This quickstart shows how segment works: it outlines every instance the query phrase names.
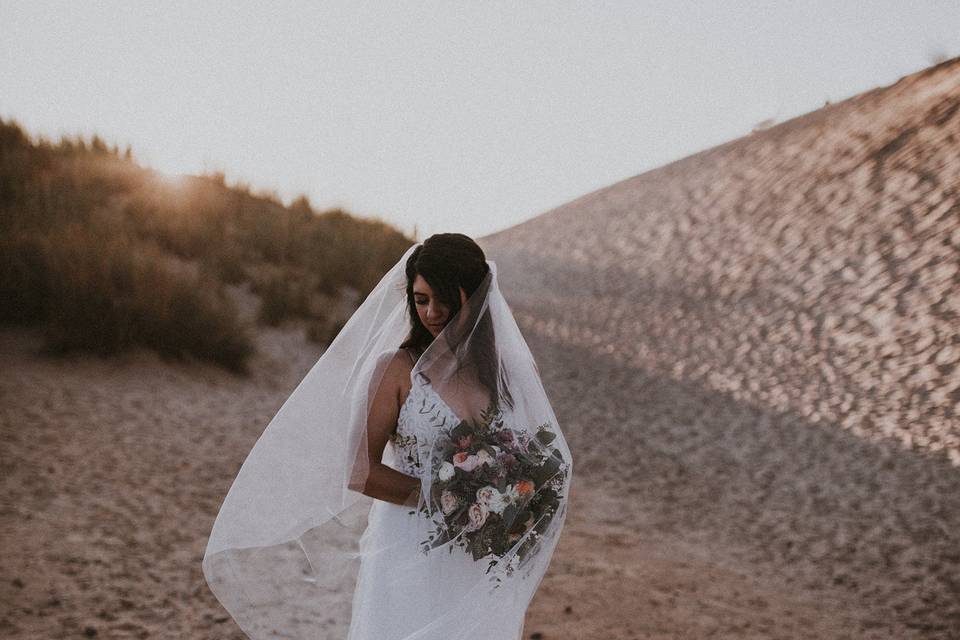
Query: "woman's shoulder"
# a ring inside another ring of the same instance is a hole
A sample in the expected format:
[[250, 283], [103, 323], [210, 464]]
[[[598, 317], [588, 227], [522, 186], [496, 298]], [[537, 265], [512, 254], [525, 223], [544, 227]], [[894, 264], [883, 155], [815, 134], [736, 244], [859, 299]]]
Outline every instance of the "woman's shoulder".
[[414, 364], [414, 357], [412, 353], [409, 349], [403, 347], [384, 351], [378, 357], [378, 365], [383, 368], [385, 376], [395, 377], [400, 380], [408, 379], [413, 368]]
[[397, 349], [396, 357], [403, 362], [408, 371], [413, 369], [417, 362], [421, 354], [421, 353], [416, 347], [401, 347]]
[[413, 352], [410, 348], [400, 347], [398, 348], [392, 348], [382, 351], [376, 356], [378, 364], [383, 365], [389, 365], [395, 363], [403, 363], [412, 368], [415, 358]]

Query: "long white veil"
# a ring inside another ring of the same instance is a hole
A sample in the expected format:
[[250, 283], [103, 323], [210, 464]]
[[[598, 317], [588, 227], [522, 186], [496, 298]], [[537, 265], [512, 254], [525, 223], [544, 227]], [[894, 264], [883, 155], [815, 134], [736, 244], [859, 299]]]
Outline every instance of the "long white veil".
[[[203, 571], [212, 592], [250, 638], [343, 638], [350, 622], [362, 550], [360, 544], [374, 499], [360, 493], [370, 468], [367, 456], [367, 415], [388, 363], [410, 331], [405, 268], [414, 244], [384, 276], [275, 415], [247, 457], [223, 503], [212, 530], [203, 561]], [[488, 260], [489, 272], [464, 305], [420, 356], [411, 373], [412, 385], [428, 385], [448, 406], [468, 409], [471, 419], [433, 432], [426, 445], [419, 507], [408, 507], [433, 546], [421, 552], [470, 554], [490, 570], [471, 584], [459, 586], [458, 599], [430, 614], [438, 622], [457, 615], [465, 622], [492, 614], [469, 605], [483, 598], [496, 599], [499, 607], [526, 607], [548, 565], [564, 521], [572, 471], [572, 457], [542, 385], [535, 362], [498, 287], [495, 263]], [[493, 396], [481, 406], [465, 391], [479, 377]], [[450, 496], [474, 493], [476, 475], [467, 469], [482, 470], [481, 483], [488, 485], [472, 505]], [[401, 571], [381, 576], [387, 588], [410, 589]], [[393, 443], [384, 450], [383, 464], [395, 466]]]

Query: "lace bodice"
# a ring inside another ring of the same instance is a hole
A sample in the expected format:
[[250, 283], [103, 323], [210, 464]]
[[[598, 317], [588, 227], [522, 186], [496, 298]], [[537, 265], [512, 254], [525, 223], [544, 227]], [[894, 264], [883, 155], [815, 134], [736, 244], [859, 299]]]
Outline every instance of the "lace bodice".
[[432, 388], [428, 383], [414, 383], [399, 412], [396, 431], [389, 438], [394, 448], [395, 464], [398, 470], [409, 475], [419, 476], [424, 467], [423, 463], [430, 454], [430, 448], [438, 429], [454, 426], [460, 420], [457, 416]]

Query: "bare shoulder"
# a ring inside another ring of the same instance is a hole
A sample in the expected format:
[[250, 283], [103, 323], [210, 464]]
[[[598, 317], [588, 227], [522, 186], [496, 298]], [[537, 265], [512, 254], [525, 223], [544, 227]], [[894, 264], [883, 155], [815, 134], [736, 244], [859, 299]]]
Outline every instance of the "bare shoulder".
[[383, 375], [383, 382], [388, 384], [396, 391], [398, 402], [402, 403], [405, 399], [411, 385], [410, 380], [410, 375], [413, 367], [413, 363], [410, 355], [407, 350], [398, 348], [394, 350], [386, 352], [380, 356], [385, 363], [385, 367]]
[[377, 367], [384, 371], [385, 375], [393, 375], [404, 372], [408, 374], [412, 370], [413, 364], [411, 357], [406, 349], [399, 348], [383, 351], [377, 357]]
[[414, 364], [410, 353], [407, 349], [399, 348], [394, 352], [390, 366], [398, 374], [403, 378], [408, 379], [413, 368]]

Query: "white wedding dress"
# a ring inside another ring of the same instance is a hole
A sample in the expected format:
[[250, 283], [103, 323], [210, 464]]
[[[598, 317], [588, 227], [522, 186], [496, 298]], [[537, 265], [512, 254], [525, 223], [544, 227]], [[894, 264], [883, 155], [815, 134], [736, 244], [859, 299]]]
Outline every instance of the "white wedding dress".
[[[492, 591], [491, 574], [485, 574], [490, 558], [475, 561], [466, 550], [450, 543], [423, 554], [420, 543], [427, 538], [430, 524], [425, 515], [412, 513], [416, 508], [374, 499], [360, 544], [362, 555], [348, 640], [518, 640], [522, 637], [524, 614], [543, 575], [518, 569], [510, 577], [503, 575], [501, 585]], [[399, 412], [397, 429], [385, 451], [384, 463], [408, 475], [420, 475], [420, 455], [426, 455], [430, 439], [429, 430], [459, 422], [458, 417], [429, 385], [414, 384]], [[390, 576], [390, 588], [384, 588], [381, 576]], [[464, 620], [473, 620], [472, 627], [465, 627]], [[478, 620], [477, 611], [489, 612]]]
[[[383, 451], [382, 462], [408, 475], [421, 477], [424, 497], [447, 485], [439, 476], [450, 450], [445, 427], [461, 421], [453, 410], [464, 383], [483, 380], [503, 430], [505, 467], [520, 466], [509, 495], [527, 494], [511, 512], [511, 522], [524, 515], [525, 534], [518, 539], [492, 526], [468, 538], [473, 550], [498, 549], [478, 560], [455, 539], [425, 552], [443, 515], [371, 498], [361, 491], [368, 481], [367, 437], [373, 399], [398, 346], [411, 335], [407, 264], [426, 245], [416, 244], [406, 251], [370, 293], [270, 421], [244, 461], [219, 510], [204, 553], [202, 569], [212, 593], [251, 640], [345, 638], [352, 640], [520, 640], [526, 611], [548, 567], [564, 523], [572, 474], [572, 457], [542, 383], [535, 361], [498, 286], [496, 264], [488, 260], [488, 271], [453, 318], [417, 358], [411, 371], [411, 391], [399, 409], [396, 432]], [[488, 506], [478, 492], [477, 498], [455, 495], [471, 523], [485, 519]], [[496, 536], [496, 546], [484, 544], [484, 536]]]

